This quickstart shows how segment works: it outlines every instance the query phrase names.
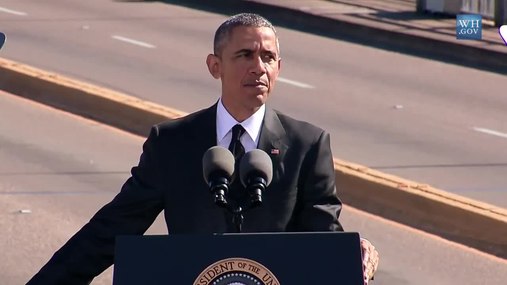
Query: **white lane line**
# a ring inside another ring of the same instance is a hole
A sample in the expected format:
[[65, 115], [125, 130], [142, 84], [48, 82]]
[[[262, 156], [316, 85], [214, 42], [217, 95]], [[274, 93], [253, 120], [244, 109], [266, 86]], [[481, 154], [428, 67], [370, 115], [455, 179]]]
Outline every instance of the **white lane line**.
[[125, 42], [136, 45], [147, 48], [154, 48], [157, 47], [151, 44], [133, 39], [132, 39], [117, 35], [113, 35], [112, 38], [117, 40]]
[[9, 9], [2, 7], [0, 7], [0, 12], [3, 12], [12, 14], [20, 16], [26, 16], [27, 14], [27, 13], [19, 11]]
[[476, 127], [473, 127], [473, 130], [487, 134], [496, 136], [504, 138], [507, 138], [507, 134], [505, 133], [504, 133], [489, 129]]
[[296, 86], [297, 87], [309, 89], [311, 89], [315, 88], [314, 86], [304, 83], [288, 79], [282, 77], [278, 77], [277, 80], [284, 83]]

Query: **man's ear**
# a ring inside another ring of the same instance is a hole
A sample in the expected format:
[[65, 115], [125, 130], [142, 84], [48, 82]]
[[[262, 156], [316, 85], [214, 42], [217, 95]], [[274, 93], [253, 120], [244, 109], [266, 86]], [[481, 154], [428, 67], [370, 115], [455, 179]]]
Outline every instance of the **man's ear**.
[[213, 54], [209, 54], [207, 57], [206, 62], [208, 69], [210, 73], [215, 79], [219, 79], [221, 77], [220, 68], [220, 58]]

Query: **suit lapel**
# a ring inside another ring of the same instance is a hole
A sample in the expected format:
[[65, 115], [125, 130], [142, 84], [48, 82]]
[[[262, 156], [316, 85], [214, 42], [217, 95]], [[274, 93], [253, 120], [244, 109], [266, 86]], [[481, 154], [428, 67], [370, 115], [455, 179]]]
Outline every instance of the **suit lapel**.
[[284, 172], [283, 165], [283, 160], [286, 153], [289, 147], [289, 141], [288, 143], [286, 132], [277, 114], [270, 108], [266, 106], [266, 111], [264, 120], [260, 135], [259, 141], [258, 148], [263, 150], [270, 156], [273, 163], [274, 179], [276, 179], [280, 174]]

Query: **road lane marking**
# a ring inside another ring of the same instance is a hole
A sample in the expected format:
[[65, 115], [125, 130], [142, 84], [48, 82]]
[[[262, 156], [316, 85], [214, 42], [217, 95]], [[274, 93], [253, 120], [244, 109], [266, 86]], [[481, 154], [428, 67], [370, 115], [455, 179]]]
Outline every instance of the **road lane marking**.
[[2, 7], [0, 7], [0, 12], [3, 12], [15, 15], [22, 16], [26, 16], [27, 14], [27, 13], [20, 11], [13, 10]]
[[296, 86], [297, 87], [309, 89], [311, 89], [315, 88], [314, 86], [304, 83], [288, 79], [282, 77], [278, 77], [277, 80], [284, 83]]
[[504, 133], [489, 129], [476, 127], [473, 127], [473, 130], [487, 134], [496, 136], [504, 138], [507, 138], [507, 134], [505, 133]]
[[112, 38], [117, 40], [125, 42], [136, 45], [147, 48], [154, 48], [157, 47], [151, 44], [133, 39], [132, 39], [117, 35], [113, 35]]

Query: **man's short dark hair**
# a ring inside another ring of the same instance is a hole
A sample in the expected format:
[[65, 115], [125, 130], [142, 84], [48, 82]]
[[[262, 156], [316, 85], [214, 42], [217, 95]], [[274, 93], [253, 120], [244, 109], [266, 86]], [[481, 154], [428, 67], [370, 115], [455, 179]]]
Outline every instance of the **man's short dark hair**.
[[271, 29], [274, 33], [276, 38], [277, 50], [279, 53], [279, 47], [278, 38], [274, 27], [268, 20], [261, 16], [257, 14], [249, 13], [242, 13], [233, 16], [228, 19], [220, 25], [215, 34], [214, 41], [214, 54], [218, 56], [220, 55], [222, 51], [225, 44], [229, 38], [233, 29], [240, 26], [253, 27], [259, 28], [262, 27], [267, 27]]

